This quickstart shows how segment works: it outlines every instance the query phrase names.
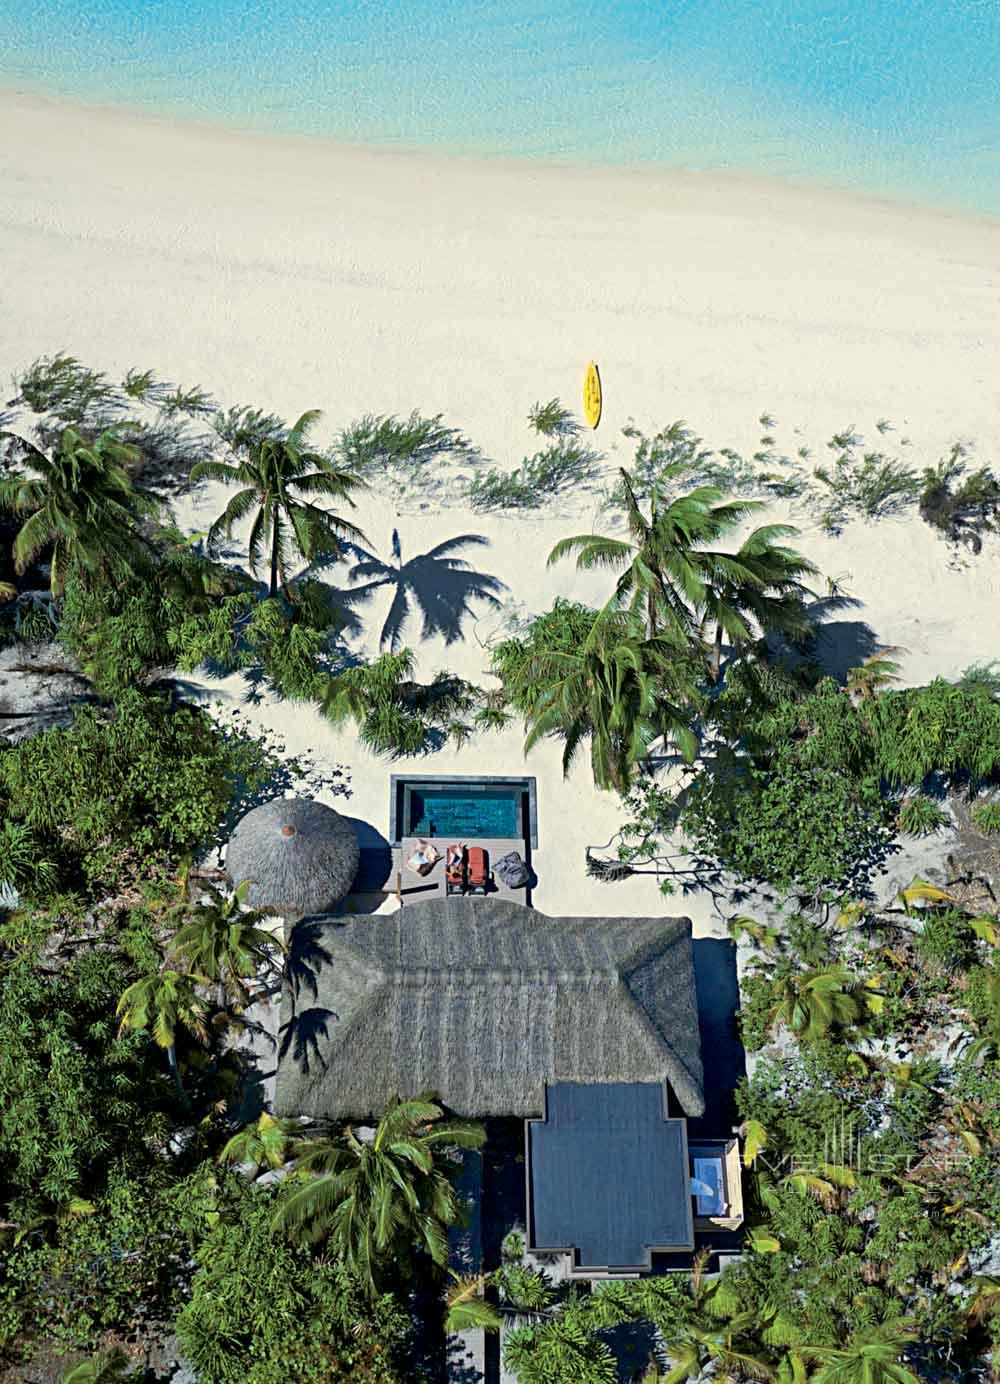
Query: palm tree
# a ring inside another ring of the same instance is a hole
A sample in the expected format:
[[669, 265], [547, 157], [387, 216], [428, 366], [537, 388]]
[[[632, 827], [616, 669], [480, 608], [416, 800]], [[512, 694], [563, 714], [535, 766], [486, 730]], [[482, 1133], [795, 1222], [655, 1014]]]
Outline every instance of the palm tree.
[[445, 1329], [447, 1334], [456, 1334], [473, 1329], [498, 1330], [503, 1326], [503, 1319], [493, 1306], [485, 1300], [484, 1291], [490, 1276], [485, 1274], [460, 1276], [450, 1269], [453, 1280], [445, 1291]]
[[802, 577], [817, 574], [817, 568], [798, 553], [777, 540], [798, 535], [798, 530], [788, 525], [774, 524], [759, 527], [750, 534], [733, 558], [713, 559], [711, 554], [702, 554], [706, 567], [705, 598], [698, 607], [702, 625], [711, 624], [715, 626], [710, 666], [714, 682], [720, 678], [723, 635], [739, 648], [748, 644], [760, 633], [780, 633], [793, 640], [807, 637], [812, 628], [804, 598], [813, 595], [802, 584]]
[[848, 1029], [860, 1026], [868, 1013], [863, 988], [846, 969], [840, 966], [793, 971], [775, 983], [769, 1018], [769, 1027], [782, 1025], [809, 1042], [825, 1036], [833, 1029]]
[[[729, 554], [705, 550], [703, 545], [718, 540], [761, 507], [761, 502], [749, 500], [725, 500], [722, 489], [705, 485], [668, 501], [659, 487], [651, 491], [649, 519], [645, 516], [627, 473], [621, 470], [628, 540], [592, 534], [572, 537], [557, 542], [549, 557], [549, 565], [574, 552], [581, 570], [603, 567], [621, 571], [615, 594], [620, 603], [644, 608], [647, 634], [653, 638], [664, 626], [691, 634], [694, 612], [704, 607], [708, 594], [708, 577], [754, 582], [754, 572], [745, 560]], [[686, 464], [676, 463], [661, 472], [660, 485], [682, 475]]]
[[258, 926], [268, 915], [262, 911], [243, 912], [251, 881], [242, 881], [231, 894], [210, 884], [205, 885], [207, 900], [202, 899], [187, 910], [186, 921], [175, 934], [170, 945], [170, 953], [183, 961], [187, 972], [204, 976], [207, 981], [219, 984], [222, 993], [220, 1000], [228, 991], [240, 1009], [250, 1003], [250, 993], [244, 981], [254, 977], [262, 966], [273, 966], [275, 949], [283, 950], [283, 944], [275, 935]]
[[863, 1329], [852, 1333], [845, 1346], [838, 1348], [809, 1347], [805, 1352], [819, 1363], [819, 1368], [810, 1376], [814, 1384], [920, 1384], [919, 1376], [907, 1367], [902, 1358], [903, 1349], [918, 1338], [910, 1319], [897, 1319], [872, 1328]]
[[748, 1344], [742, 1344], [740, 1338], [753, 1330], [757, 1320], [754, 1313], [748, 1311], [723, 1320], [716, 1320], [706, 1314], [695, 1315], [680, 1327], [666, 1344], [673, 1365], [662, 1377], [662, 1384], [683, 1384], [687, 1381], [707, 1378], [771, 1380], [775, 1377], [775, 1369]]
[[400, 645], [403, 628], [415, 604], [422, 616], [422, 639], [442, 635], [449, 646], [461, 637], [461, 617], [472, 614], [469, 601], [478, 600], [494, 607], [500, 605], [496, 595], [505, 589], [503, 582], [491, 575], [474, 571], [467, 562], [455, 554], [474, 545], [486, 546], [488, 540], [478, 535], [462, 535], [443, 542], [404, 563], [398, 532], [394, 529], [392, 537], [393, 563], [387, 563], [372, 554], [364, 553], [349, 574], [352, 584], [367, 578], [369, 584], [353, 594], [363, 596], [383, 586], [395, 587], [395, 594], [380, 634], [380, 645], [395, 653]]
[[456, 1165], [446, 1156], [451, 1149], [480, 1149], [486, 1133], [478, 1123], [444, 1118], [442, 1107], [426, 1095], [413, 1100], [392, 1099], [380, 1120], [373, 1139], [361, 1139], [349, 1126], [340, 1137], [316, 1142], [299, 1160], [296, 1175], [306, 1180], [283, 1203], [275, 1217], [275, 1225], [315, 1241], [329, 1240], [369, 1294], [376, 1295], [393, 1266], [406, 1261], [414, 1245], [426, 1253], [435, 1265], [443, 1269], [447, 1256], [447, 1230], [461, 1220], [461, 1207], [450, 1177]]
[[207, 983], [204, 976], [165, 969], [140, 978], [125, 990], [119, 1000], [116, 1012], [121, 1017], [120, 1029], [150, 1030], [156, 1045], [166, 1050], [169, 1064], [180, 1096], [186, 1100], [177, 1062], [176, 1037], [178, 1028], [185, 1028], [202, 1041], [207, 1041], [206, 1018], [209, 1006], [197, 995], [197, 985]]
[[46, 548], [51, 548], [50, 587], [53, 597], [62, 594], [71, 562], [93, 577], [105, 574], [119, 575], [149, 566], [148, 546], [137, 529], [142, 519], [156, 515], [161, 505], [150, 493], [135, 485], [128, 471], [141, 457], [138, 448], [123, 442], [115, 426], [91, 441], [72, 428], [63, 430], [57, 453], [51, 458], [23, 438], [16, 438], [21, 450], [21, 464], [25, 469], [0, 480], [0, 507], [26, 517], [12, 545], [15, 570], [22, 574]]
[[528, 660], [522, 675], [537, 690], [526, 716], [526, 754], [544, 737], [555, 736], [564, 739], [563, 767], [566, 774], [582, 744], [589, 740], [594, 783], [601, 789], [627, 790], [638, 764], [647, 756], [652, 745], [661, 738], [671, 739], [690, 763], [698, 746], [691, 724], [695, 694], [689, 654], [671, 633], [645, 637], [632, 614], [606, 607], [578, 650], [543, 652]]
[[304, 412], [291, 429], [279, 436], [252, 435], [247, 439], [235, 464], [213, 461], [198, 462], [191, 470], [191, 480], [213, 480], [241, 487], [208, 531], [208, 551], [214, 551], [221, 535], [231, 536], [233, 527], [256, 510], [249, 538], [250, 568], [256, 575], [267, 547], [269, 554], [269, 596], [276, 596], [279, 582], [288, 584], [287, 566], [292, 549], [308, 561], [322, 552], [338, 551], [343, 540], [366, 541], [359, 528], [311, 502], [310, 496], [323, 496], [353, 506], [352, 493], [365, 487], [365, 482], [352, 471], [340, 469], [326, 456], [308, 448], [308, 433], [321, 414], [316, 410]]
[[861, 665], [848, 670], [846, 681], [847, 690], [850, 696], [860, 701], [872, 699], [880, 692], [899, 680], [900, 664], [892, 660], [889, 655], [906, 651], [897, 646], [889, 646], [865, 659]]
[[662, 1377], [662, 1384], [680, 1384], [684, 1381], [706, 1378], [770, 1380], [776, 1375], [751, 1338], [765, 1326], [781, 1336], [789, 1334], [789, 1324], [772, 1311], [764, 1316], [743, 1308], [738, 1297], [724, 1277], [709, 1279], [704, 1275], [711, 1251], [701, 1250], [695, 1255], [689, 1280], [690, 1306], [674, 1330], [663, 1342], [672, 1365]]
[[230, 1165], [251, 1165], [255, 1176], [265, 1167], [274, 1170], [282, 1167], [292, 1154], [301, 1133], [301, 1126], [297, 1120], [275, 1117], [263, 1110], [255, 1123], [247, 1124], [230, 1138], [219, 1152], [217, 1162]]

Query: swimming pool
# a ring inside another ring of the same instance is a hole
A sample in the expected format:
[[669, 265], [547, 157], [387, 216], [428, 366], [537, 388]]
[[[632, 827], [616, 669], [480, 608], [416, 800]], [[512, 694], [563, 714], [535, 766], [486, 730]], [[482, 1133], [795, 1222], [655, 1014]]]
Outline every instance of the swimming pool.
[[527, 839], [536, 845], [535, 812], [535, 780], [526, 778], [431, 777], [414, 779], [392, 776], [391, 836], [395, 844], [404, 837], [446, 837], [458, 840], [476, 838]]

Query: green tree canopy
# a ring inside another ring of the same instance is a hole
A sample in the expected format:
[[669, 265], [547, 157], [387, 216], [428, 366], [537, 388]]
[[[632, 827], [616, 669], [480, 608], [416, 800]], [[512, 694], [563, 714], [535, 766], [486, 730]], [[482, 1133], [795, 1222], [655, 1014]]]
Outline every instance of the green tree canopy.
[[266, 557], [269, 570], [269, 594], [273, 597], [288, 580], [288, 565], [293, 551], [307, 561], [324, 552], [339, 551], [342, 541], [367, 542], [358, 527], [316, 504], [313, 497], [354, 505], [350, 495], [366, 484], [353, 472], [338, 468], [327, 456], [310, 448], [308, 434], [321, 414], [316, 410], [305, 412], [288, 431], [278, 437], [253, 430], [244, 442], [236, 438], [236, 463], [206, 461], [197, 463], [190, 474], [193, 481], [212, 480], [240, 487], [209, 531], [209, 546], [214, 549], [222, 535], [231, 536], [234, 526], [254, 514], [249, 539], [250, 569], [256, 574]]
[[351, 1127], [336, 1139], [320, 1141], [298, 1159], [302, 1182], [280, 1206], [275, 1225], [307, 1239], [329, 1242], [368, 1293], [374, 1296], [408, 1262], [417, 1247], [440, 1269], [446, 1264], [447, 1230], [459, 1222], [461, 1210], [452, 1179], [457, 1168], [452, 1150], [481, 1148], [486, 1136], [481, 1124], [445, 1118], [441, 1106], [425, 1096], [414, 1100], [393, 1100], [381, 1117], [373, 1138], [362, 1140]]
[[89, 440], [73, 428], [63, 430], [57, 452], [51, 458], [23, 439], [17, 439], [20, 469], [0, 479], [0, 508], [26, 517], [13, 543], [15, 569], [21, 573], [50, 549], [50, 584], [53, 597], [63, 592], [70, 563], [74, 563], [93, 580], [102, 576], [119, 578], [124, 574], [149, 565], [149, 551], [139, 532], [140, 522], [157, 514], [160, 502], [133, 482], [130, 472], [140, 457], [137, 447], [124, 443], [114, 427]]

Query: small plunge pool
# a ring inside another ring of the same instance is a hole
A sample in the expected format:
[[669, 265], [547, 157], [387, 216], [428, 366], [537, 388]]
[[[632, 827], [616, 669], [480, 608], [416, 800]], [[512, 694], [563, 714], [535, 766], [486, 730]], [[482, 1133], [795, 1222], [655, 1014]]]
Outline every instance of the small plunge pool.
[[537, 846], [534, 778], [431, 776], [415, 778], [392, 775], [391, 830], [393, 845], [405, 837], [447, 838], [457, 840], [484, 838], [526, 840]]

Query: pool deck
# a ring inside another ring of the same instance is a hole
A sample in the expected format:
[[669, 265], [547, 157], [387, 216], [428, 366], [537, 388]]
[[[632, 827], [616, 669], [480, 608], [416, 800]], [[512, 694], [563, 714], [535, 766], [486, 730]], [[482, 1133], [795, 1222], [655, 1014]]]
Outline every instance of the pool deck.
[[457, 841], [445, 837], [433, 838], [434, 845], [441, 851], [441, 858], [426, 876], [421, 876], [406, 867], [405, 861], [413, 854], [419, 841], [425, 841], [429, 838], [404, 837], [399, 848], [394, 848], [392, 854], [392, 873], [385, 887], [390, 893], [395, 893], [398, 876], [401, 884], [401, 903], [404, 908], [408, 902], [422, 902], [445, 896], [445, 855], [448, 844], [462, 844], [468, 847], [483, 847], [486, 851], [490, 882], [488, 892], [531, 907], [531, 884], [512, 890], [495, 876], [493, 867], [498, 859], [515, 849], [531, 867], [531, 852], [523, 839], [505, 838], [463, 838]]

